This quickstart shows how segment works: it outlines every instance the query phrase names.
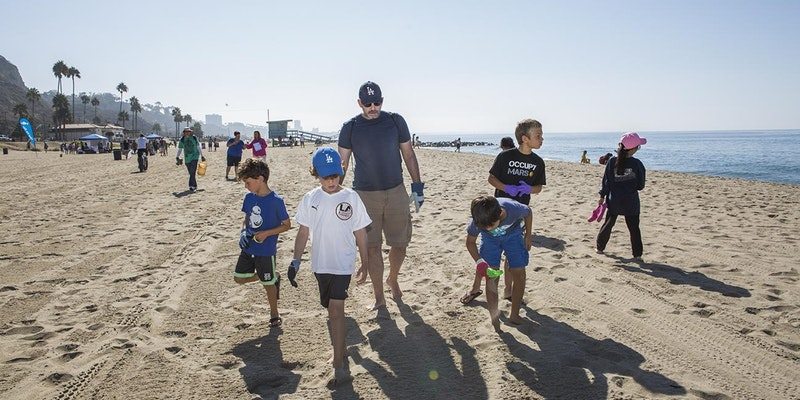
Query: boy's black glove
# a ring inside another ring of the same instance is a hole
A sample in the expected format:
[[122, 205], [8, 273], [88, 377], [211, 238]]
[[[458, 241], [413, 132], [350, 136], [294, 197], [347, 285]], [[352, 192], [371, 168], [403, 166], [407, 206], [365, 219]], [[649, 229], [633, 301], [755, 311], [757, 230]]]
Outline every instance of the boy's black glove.
[[176, 165], [181, 165], [182, 163], [182, 159], [180, 157], [176, 157]]
[[301, 262], [297, 259], [293, 259], [290, 263], [288, 271], [288, 277], [292, 286], [294, 287], [298, 287], [298, 286], [295, 280], [297, 273], [299, 270]]

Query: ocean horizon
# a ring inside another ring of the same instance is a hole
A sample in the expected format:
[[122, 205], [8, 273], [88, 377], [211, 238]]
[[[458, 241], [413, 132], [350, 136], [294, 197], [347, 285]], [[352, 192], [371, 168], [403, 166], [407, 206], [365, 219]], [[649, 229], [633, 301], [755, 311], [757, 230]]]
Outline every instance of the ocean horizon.
[[[704, 175], [800, 185], [800, 129], [783, 130], [692, 131], [638, 131], [648, 142], [636, 155], [645, 165], [647, 169], [689, 173]], [[615, 153], [621, 132], [567, 133], [552, 133], [545, 131], [542, 148], [534, 151], [545, 160], [579, 162], [582, 153], [585, 149], [592, 164], [598, 164], [598, 158], [607, 153]], [[500, 152], [499, 143], [504, 136], [514, 137], [513, 131], [508, 133], [450, 133], [420, 134], [421, 142], [450, 142], [460, 137], [463, 142], [486, 142], [492, 145], [472, 146], [462, 146], [460, 151], [494, 156]], [[455, 151], [454, 147], [429, 147], [443, 151]]]

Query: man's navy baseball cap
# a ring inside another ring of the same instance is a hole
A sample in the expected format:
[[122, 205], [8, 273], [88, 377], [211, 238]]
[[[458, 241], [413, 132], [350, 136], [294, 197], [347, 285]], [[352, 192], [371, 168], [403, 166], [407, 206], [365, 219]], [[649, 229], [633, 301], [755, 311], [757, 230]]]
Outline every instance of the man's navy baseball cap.
[[362, 104], [382, 103], [383, 99], [380, 87], [376, 83], [368, 81], [361, 85], [359, 92], [359, 98]]
[[336, 150], [330, 147], [319, 147], [314, 153], [312, 157], [312, 164], [319, 177], [326, 177], [334, 175], [338, 175], [340, 176], [344, 175], [340, 155]]

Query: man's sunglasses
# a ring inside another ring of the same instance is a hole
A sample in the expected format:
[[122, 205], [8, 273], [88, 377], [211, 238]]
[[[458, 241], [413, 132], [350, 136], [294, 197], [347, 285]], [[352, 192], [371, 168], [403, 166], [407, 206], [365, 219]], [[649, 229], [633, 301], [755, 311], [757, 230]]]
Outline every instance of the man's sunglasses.
[[363, 103], [363, 105], [365, 108], [369, 108], [373, 106], [380, 107], [382, 104], [382, 102], [375, 102], [373, 103]]

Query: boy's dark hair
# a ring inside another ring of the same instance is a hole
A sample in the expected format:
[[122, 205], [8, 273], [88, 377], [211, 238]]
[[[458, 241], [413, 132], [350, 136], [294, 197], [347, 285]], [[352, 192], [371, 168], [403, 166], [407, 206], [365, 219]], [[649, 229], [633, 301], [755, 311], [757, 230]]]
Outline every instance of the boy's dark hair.
[[503, 137], [500, 143], [500, 147], [504, 150], [510, 149], [515, 147], [514, 144], [513, 139], [510, 137]]
[[521, 145], [522, 141], [522, 136], [527, 135], [531, 128], [543, 128], [540, 122], [536, 120], [532, 119], [526, 119], [519, 122], [515, 130], [515, 136], [518, 144]]
[[319, 177], [319, 174], [317, 170], [312, 165], [309, 169], [310, 174], [314, 177]]
[[495, 197], [483, 195], [485, 196], [480, 196], [474, 199], [471, 204], [471, 214], [475, 225], [480, 228], [484, 228], [492, 225], [500, 220], [502, 209], [499, 203]]
[[243, 180], [247, 178], [256, 179], [261, 175], [266, 183], [269, 180], [270, 172], [269, 168], [265, 162], [260, 159], [252, 159], [248, 159], [242, 164], [237, 172], [237, 176], [239, 180]]

